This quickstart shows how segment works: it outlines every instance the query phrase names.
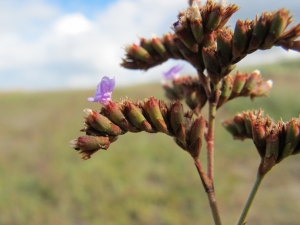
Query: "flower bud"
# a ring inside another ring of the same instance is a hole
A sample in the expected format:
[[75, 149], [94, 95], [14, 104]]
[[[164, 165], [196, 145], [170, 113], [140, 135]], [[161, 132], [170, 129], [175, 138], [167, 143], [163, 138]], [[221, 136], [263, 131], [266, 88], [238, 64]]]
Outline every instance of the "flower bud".
[[117, 104], [111, 101], [110, 101], [103, 110], [106, 116], [114, 123], [119, 126], [126, 131], [134, 132], [138, 132], [139, 130], [135, 127], [130, 124], [128, 120], [127, 120]]
[[238, 20], [236, 23], [236, 25], [232, 41], [232, 49], [233, 59], [237, 59], [237, 61], [243, 57], [246, 55], [243, 52], [245, 51], [249, 41], [252, 32], [250, 32], [253, 26], [254, 21], [244, 21]]
[[271, 48], [278, 37], [279, 37], [290, 22], [289, 23], [290, 18], [289, 15], [289, 11], [284, 9], [279, 9], [275, 14], [272, 19], [272, 23], [268, 33], [263, 44], [262, 48], [265, 49]]
[[97, 130], [105, 134], [112, 135], [116, 136], [121, 134], [122, 132], [121, 128], [110, 121], [109, 119], [93, 110], [89, 109], [84, 109], [84, 111], [87, 115], [86, 120], [86, 125], [90, 126]]
[[243, 89], [241, 93], [242, 96], [248, 96], [255, 88], [259, 81], [261, 77], [260, 75], [260, 71], [256, 70], [254, 71], [248, 76], [245, 84]]
[[70, 147], [74, 148], [75, 150], [79, 150], [81, 155], [82, 153], [83, 155], [82, 159], [87, 160], [85, 159], [89, 159], [91, 155], [100, 149], [108, 149], [110, 142], [108, 137], [98, 136], [81, 136], [76, 139], [70, 141], [69, 143]]
[[249, 45], [248, 50], [250, 52], [252, 52], [258, 49], [259, 47], [263, 42], [267, 34], [268, 30], [268, 22], [270, 15], [271, 14], [265, 13], [264, 12], [254, 26], [254, 28]]
[[265, 157], [268, 158], [272, 157], [272, 155], [274, 155], [274, 159], [276, 160], [278, 156], [279, 152], [279, 144], [278, 131], [274, 130], [272, 130], [270, 134], [267, 135], [266, 142], [266, 153]]
[[227, 76], [223, 79], [221, 89], [221, 93], [218, 103], [217, 108], [221, 107], [229, 98], [231, 94], [232, 89], [232, 85], [233, 81], [231, 76], [229, 75]]
[[253, 125], [252, 130], [253, 142], [254, 142], [261, 157], [264, 157], [265, 155], [266, 138], [266, 134], [265, 123], [264, 125], [262, 119], [258, 119], [260, 120], [255, 121]]
[[148, 132], [154, 132], [150, 123], [148, 123], [146, 119], [142, 113], [142, 110], [138, 107], [136, 106], [132, 103], [128, 101], [127, 100], [124, 104], [124, 113], [128, 119], [133, 125], [141, 130]]
[[182, 57], [182, 55], [179, 50], [174, 41], [174, 36], [172, 34], [168, 33], [163, 36], [163, 44], [165, 45], [167, 49], [172, 55], [175, 59], [181, 59]]
[[228, 21], [233, 14], [240, 9], [239, 8], [237, 5], [233, 4], [231, 4], [227, 6], [225, 5], [227, 4], [223, 3], [227, 1], [220, 0], [219, 4], [220, 6], [222, 16], [219, 26], [218, 24], [218, 29], [222, 28]]
[[158, 52], [160, 56], [164, 57], [166, 54], [167, 53], [165, 48], [160, 39], [153, 35], [152, 41], [151, 42], [154, 49]]
[[236, 128], [237, 128], [239, 134], [245, 134], [246, 132], [245, 122], [243, 114], [238, 113], [238, 114], [235, 115], [233, 120], [234, 120]]
[[217, 5], [212, 11], [209, 16], [208, 21], [206, 25], [206, 29], [210, 32], [211, 32], [217, 28], [221, 21], [222, 16], [221, 13], [220, 5]]
[[232, 46], [231, 42], [233, 33], [232, 32], [230, 29], [227, 29], [223, 30], [219, 30], [217, 33], [217, 49], [218, 57], [220, 61], [222, 68], [225, 67], [226, 67], [229, 65], [232, 58]]
[[234, 120], [227, 120], [222, 123], [222, 124], [225, 129], [234, 137], [237, 137], [239, 134], [239, 132], [235, 124]]
[[150, 39], [140, 38], [140, 46], [145, 49], [148, 53], [152, 53], [154, 50], [153, 46], [152, 45], [152, 41]]
[[198, 158], [200, 154], [200, 152], [204, 138], [204, 134], [206, 129], [206, 123], [205, 119], [201, 116], [195, 120], [192, 125], [190, 133], [188, 151], [191, 155], [194, 158]]
[[189, 19], [190, 23], [190, 27], [192, 31], [194, 37], [197, 43], [201, 43], [203, 39], [204, 33], [204, 31], [202, 23], [202, 19], [198, 4], [194, 1], [191, 7], [188, 8], [187, 13], [187, 18]]
[[233, 86], [231, 94], [229, 99], [232, 99], [238, 96], [239, 96], [240, 93], [244, 87], [245, 83], [246, 83], [247, 75], [246, 73], [237, 73], [234, 77]]
[[245, 125], [246, 131], [246, 133], [249, 138], [253, 138], [252, 133], [253, 128], [254, 124], [255, 114], [254, 116], [252, 112], [246, 112], [244, 113], [243, 113]]
[[167, 133], [167, 134], [169, 133], [165, 122], [160, 110], [158, 101], [155, 98], [151, 97], [150, 98], [150, 99], [145, 102], [144, 106], [144, 110], [146, 111], [150, 118], [151, 123], [152, 123], [159, 132]]
[[176, 101], [171, 105], [170, 110], [170, 124], [173, 131], [177, 139], [179, 140], [186, 145], [185, 142], [186, 134], [184, 125], [185, 123], [184, 113], [182, 104], [178, 101]]
[[285, 139], [284, 148], [282, 154], [282, 159], [290, 155], [295, 149], [299, 141], [300, 137], [299, 125], [297, 119], [292, 119], [287, 125], [286, 131], [286, 135]]
[[202, 47], [212, 47], [210, 46], [216, 47], [216, 37], [214, 33], [210, 33], [212, 34], [205, 34], [205, 35], [203, 38], [202, 44], [201, 42]]
[[263, 160], [259, 169], [259, 171], [261, 174], [265, 174], [269, 171], [270, 171], [272, 167], [276, 164], [276, 162], [279, 152], [279, 139], [276, 133], [271, 133], [266, 139], [266, 154]]
[[126, 48], [127, 53], [135, 58], [136, 58], [142, 61], [147, 62], [151, 62], [152, 60], [152, 58], [150, 54], [143, 48], [142, 47], [135, 44], [133, 44], [127, 47]]
[[210, 78], [212, 83], [215, 84], [219, 83], [222, 77], [220, 75], [220, 66], [217, 57], [216, 52], [214, 47], [206, 47], [208, 48], [203, 48], [202, 51], [203, 60], [208, 73], [209, 78]]
[[266, 96], [272, 87], [273, 85], [273, 81], [271, 80], [266, 81], [268, 82], [261, 82], [258, 84], [257, 84], [255, 88], [252, 92], [250, 96], [252, 101], [255, 97]]
[[180, 20], [176, 21], [171, 28], [172, 28], [180, 40], [193, 52], [198, 52], [198, 45], [194, 37], [192, 32], [187, 27], [187, 22], [185, 17], [181, 17]]

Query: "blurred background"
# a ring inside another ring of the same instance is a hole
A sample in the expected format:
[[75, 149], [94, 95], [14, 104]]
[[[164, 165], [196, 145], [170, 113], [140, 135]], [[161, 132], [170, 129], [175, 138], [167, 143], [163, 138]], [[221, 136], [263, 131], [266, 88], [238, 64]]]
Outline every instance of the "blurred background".
[[[126, 96], [134, 100], [153, 96], [162, 99], [166, 98], [160, 84], [161, 74], [177, 63], [171, 60], [146, 72], [126, 70], [119, 66], [126, 44], [139, 41], [138, 36], [151, 37], [152, 33], [158, 36], [170, 31], [170, 24], [175, 21], [178, 11], [187, 8], [187, 0], [160, 0], [71, 1], [13, 0], [0, 2], [0, 181], [0, 224], [111, 224], [115, 225], [134, 224], [164, 225], [195, 224], [213, 224], [207, 199], [192, 160], [188, 154], [178, 148], [171, 138], [162, 134], [127, 134], [111, 145], [108, 151], [100, 151], [87, 161], [81, 161], [79, 155], [67, 145], [69, 141], [81, 135], [84, 108], [100, 109], [100, 105], [87, 102], [86, 98], [94, 95], [94, 89], [103, 76], [116, 77], [117, 86], [113, 96], [114, 101]], [[258, 68], [266, 80], [274, 80], [274, 87], [267, 98], [249, 99], [241, 98], [227, 104], [219, 110], [216, 127], [216, 172], [215, 189], [224, 224], [235, 224], [251, 189], [260, 159], [251, 141], [233, 141], [231, 137], [220, 125], [223, 120], [230, 118], [238, 111], [262, 108], [276, 120], [282, 119], [286, 121], [300, 114], [300, 105], [298, 100], [300, 59], [297, 53], [275, 48], [269, 51], [252, 53], [238, 65], [238, 70], [250, 72]], [[298, 224], [300, 203], [300, 172], [299, 156], [293, 156], [286, 159], [274, 168], [263, 182], [248, 217], [249, 224]], [[283, 7], [290, 9], [296, 23], [300, 23], [300, 9], [298, 1], [247, 1], [238, 0], [228, 2], [238, 4], [241, 8], [228, 23], [234, 27], [236, 19], [251, 19], [265, 10], [271, 11]], [[193, 68], [186, 64], [181, 74], [195, 74]], [[201, 160], [205, 161], [205, 149]]]

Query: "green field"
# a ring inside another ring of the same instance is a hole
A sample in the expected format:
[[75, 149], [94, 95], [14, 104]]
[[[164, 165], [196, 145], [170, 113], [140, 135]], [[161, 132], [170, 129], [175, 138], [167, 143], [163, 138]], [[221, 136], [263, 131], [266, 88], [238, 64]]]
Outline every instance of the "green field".
[[[86, 97], [93, 95], [94, 89], [84, 91], [74, 91], [39, 93], [0, 93], [0, 208], [0, 224], [7, 225], [29, 224], [34, 225], [62, 224], [67, 225], [95, 224], [99, 225], [156, 225], [213, 224], [207, 199], [192, 160], [188, 154], [177, 147], [171, 138], [162, 134], [151, 134], [143, 133], [123, 135], [105, 151], [97, 152], [90, 160], [82, 161], [76, 151], [69, 147], [68, 142], [79, 136], [84, 114], [82, 110], [87, 107], [98, 110], [100, 105], [86, 101]], [[298, 117], [300, 110], [299, 88], [300, 80], [300, 60], [281, 64], [261, 67], [262, 77], [274, 80], [274, 87], [268, 98], [256, 98], [253, 103], [247, 98], [242, 98], [224, 105], [218, 112], [216, 128], [215, 191], [224, 224], [236, 224], [240, 212], [255, 179], [257, 167], [260, 159], [251, 141], [233, 141], [231, 137], [220, 125], [223, 120], [231, 118], [234, 113], [242, 110], [264, 108], [266, 113], [277, 120], [281, 118], [285, 121], [292, 117]], [[268, 174], [262, 184], [248, 218], [248, 225], [269, 224], [283, 224], [288, 225], [299, 224], [300, 204], [300, 156], [294, 156], [284, 160]], [[113, 97], [114, 101], [126, 96], [134, 100], [146, 98], [153, 95], [163, 99], [164, 94], [158, 83], [115, 90]], [[201, 156], [205, 160], [205, 148]]]

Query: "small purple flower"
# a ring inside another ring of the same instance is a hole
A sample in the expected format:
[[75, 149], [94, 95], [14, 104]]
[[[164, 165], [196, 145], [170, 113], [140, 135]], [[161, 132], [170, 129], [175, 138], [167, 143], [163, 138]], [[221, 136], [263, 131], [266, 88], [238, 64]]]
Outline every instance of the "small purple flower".
[[180, 69], [181, 71], [183, 67], [183, 65], [177, 65], [173, 67], [168, 71], [163, 73], [163, 75], [166, 80], [171, 80], [176, 79], [178, 78], [180, 74], [179, 73]]
[[111, 97], [113, 90], [115, 86], [115, 78], [110, 79], [109, 77], [105, 76], [104, 76], [101, 81], [98, 85], [95, 93], [94, 98], [92, 97], [87, 98], [88, 101], [93, 102], [100, 102], [103, 106], [107, 105], [110, 100], [111, 102]]
[[176, 30], [176, 27], [180, 25], [180, 21], [178, 19], [177, 21], [173, 23], [173, 26]]

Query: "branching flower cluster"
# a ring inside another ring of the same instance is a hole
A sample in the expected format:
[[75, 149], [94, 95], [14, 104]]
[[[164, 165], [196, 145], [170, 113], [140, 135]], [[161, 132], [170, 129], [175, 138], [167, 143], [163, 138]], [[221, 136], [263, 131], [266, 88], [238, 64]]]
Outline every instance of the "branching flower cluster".
[[[126, 98], [118, 102], [112, 101], [111, 97], [115, 84], [115, 78], [104, 77], [97, 87], [94, 97], [89, 97], [87, 101], [98, 102], [102, 104], [100, 112], [90, 109], [84, 109], [86, 115], [82, 132], [86, 134], [70, 141], [70, 146], [82, 154], [82, 159], [88, 159], [96, 152], [101, 149], [106, 150], [121, 135], [131, 132], [163, 133], [173, 138], [177, 145], [191, 155], [208, 198], [215, 225], [222, 225], [214, 190], [214, 127], [217, 110], [227, 102], [238, 97], [248, 97], [252, 100], [258, 97], [267, 96], [272, 86], [272, 80], [264, 81], [258, 69], [250, 73], [237, 72], [233, 75], [230, 74], [238, 62], [258, 49], [266, 50], [278, 45], [286, 50], [300, 51], [300, 24], [287, 28], [293, 22], [288, 10], [282, 9], [272, 12], [264, 12], [253, 20], [237, 21], [233, 31], [226, 24], [230, 18], [239, 8], [236, 4], [227, 5], [222, 1], [207, 0], [204, 5], [198, 1], [189, 1], [189, 7], [184, 11], [179, 13], [178, 18], [171, 27], [174, 32], [165, 34], [160, 38], [154, 36], [150, 39], [141, 37], [139, 44], [131, 44], [126, 47], [126, 53], [121, 64], [124, 68], [147, 70], [172, 58], [185, 60], [195, 68], [198, 76], [179, 76], [183, 65], [177, 65], [162, 74], [164, 78], [162, 85], [169, 103], [151, 96], [146, 99], [134, 102]], [[256, 193], [263, 178], [272, 167], [280, 162], [285, 158], [300, 152], [300, 120], [294, 118], [287, 122], [275, 122], [267, 116], [263, 116], [263, 110], [255, 110], [236, 114], [232, 120], [224, 121], [223, 126], [237, 139], [243, 140], [247, 138], [251, 139], [261, 158], [261, 162], [258, 168], [257, 179], [239, 219], [238, 225], [245, 224], [245, 220]], [[207, 170], [203, 169], [199, 156], [202, 149], [206, 142]], [[208, 103], [208, 118], [204, 118], [200, 113]], [[190, 109], [184, 110], [182, 99]]]

